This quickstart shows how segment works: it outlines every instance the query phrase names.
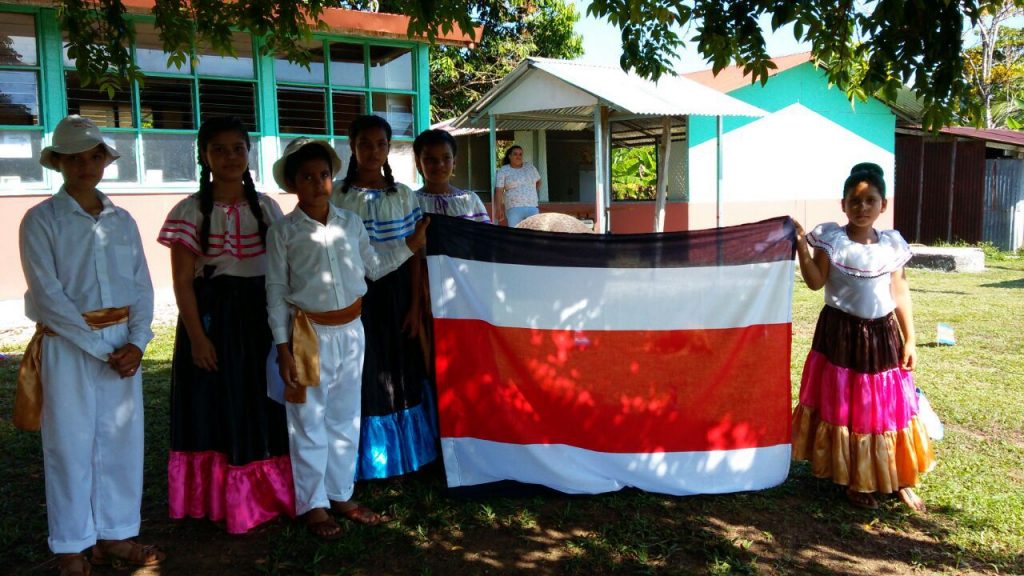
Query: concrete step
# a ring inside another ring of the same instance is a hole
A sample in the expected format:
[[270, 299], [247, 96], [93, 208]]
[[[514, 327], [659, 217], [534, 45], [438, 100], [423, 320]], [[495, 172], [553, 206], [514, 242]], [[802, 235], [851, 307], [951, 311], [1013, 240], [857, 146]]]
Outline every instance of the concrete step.
[[908, 262], [907, 267], [950, 272], [979, 272], [985, 270], [985, 260], [984, 253], [980, 248], [966, 247], [932, 247], [916, 245], [911, 245], [912, 259]]

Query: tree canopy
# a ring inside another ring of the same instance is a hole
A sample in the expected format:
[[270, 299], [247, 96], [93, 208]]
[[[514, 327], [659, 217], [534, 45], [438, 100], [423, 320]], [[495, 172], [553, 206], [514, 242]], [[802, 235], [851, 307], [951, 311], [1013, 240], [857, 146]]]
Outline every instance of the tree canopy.
[[[878, 93], [895, 99], [896, 88], [907, 83], [924, 102], [923, 124], [934, 128], [948, 123], [969, 97], [969, 84], [964, 75], [964, 21], [973, 27], [985, 13], [1005, 4], [1005, 0], [789, 0], [591, 0], [587, 13], [606, 20], [621, 30], [622, 67], [653, 79], [671, 71], [671, 61], [684, 42], [693, 42], [716, 71], [737, 63], [757, 81], [766, 82], [772, 66], [758, 20], [769, 15], [774, 30], [792, 24], [796, 39], [810, 43], [812, 53], [832, 82], [856, 98]], [[155, 0], [154, 14], [164, 48], [183, 64], [190, 56], [192, 38], [230, 55], [232, 27], [265, 38], [264, 48], [301, 63], [309, 59], [300, 42], [321, 26], [319, 17], [328, 7], [387, 7], [388, 11], [410, 16], [409, 34], [435, 39], [438, 30], [451, 31], [456, 24], [465, 31], [478, 24], [477, 18], [500, 4], [527, 11], [548, 3], [541, 0], [476, 1], [434, 0], [403, 0], [352, 2], [333, 0], [248, 0], [228, 3], [217, 0]], [[136, 74], [127, 49], [132, 33], [122, 0], [57, 0], [62, 28], [68, 33], [69, 51], [83, 77], [105, 84]], [[1024, 0], [1009, 0], [1016, 6], [1024, 6]]]
[[966, 78], [969, 84], [969, 92], [962, 118], [968, 123], [987, 128], [1006, 127], [1016, 129], [1024, 128], [1024, 29], [1005, 26], [1006, 22], [1016, 17], [1024, 16], [1024, 7], [1017, 7], [1009, 0], [1005, 0], [1004, 5], [997, 10], [984, 13], [974, 28], [979, 40], [978, 45], [969, 48], [964, 52]]

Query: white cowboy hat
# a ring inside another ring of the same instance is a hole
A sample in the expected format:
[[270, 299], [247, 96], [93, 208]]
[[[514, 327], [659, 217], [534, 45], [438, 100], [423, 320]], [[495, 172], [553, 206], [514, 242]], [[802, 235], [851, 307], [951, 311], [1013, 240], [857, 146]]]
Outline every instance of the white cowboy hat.
[[331, 160], [332, 170], [332, 177], [336, 176], [340, 170], [342, 161], [331, 145], [326, 141], [306, 137], [302, 137], [291, 141], [285, 149], [281, 157], [274, 163], [272, 172], [275, 180], [279, 187], [283, 190], [287, 190], [284, 171], [286, 162], [288, 157], [307, 145], [316, 145], [322, 147], [328, 154]]
[[52, 144], [41, 151], [39, 162], [43, 166], [59, 172], [60, 168], [55, 162], [54, 154], [75, 154], [89, 150], [99, 145], [103, 146], [108, 155], [107, 166], [121, 156], [115, 149], [105, 142], [98, 127], [90, 119], [77, 115], [70, 115], [58, 123], [53, 133]]

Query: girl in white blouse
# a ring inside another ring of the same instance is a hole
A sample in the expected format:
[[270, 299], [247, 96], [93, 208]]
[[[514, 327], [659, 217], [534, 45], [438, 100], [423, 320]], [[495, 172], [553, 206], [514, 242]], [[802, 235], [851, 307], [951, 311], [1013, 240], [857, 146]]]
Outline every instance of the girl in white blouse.
[[413, 147], [417, 168], [424, 179], [424, 186], [416, 192], [420, 207], [424, 213], [436, 213], [486, 223], [490, 222], [485, 206], [476, 193], [459, 189], [450, 183], [458, 148], [455, 138], [446, 131], [438, 129], [430, 129], [419, 134], [413, 143]]
[[[842, 207], [849, 221], [844, 227], [834, 223], [821, 224], [807, 235], [797, 223], [797, 251], [802, 277], [813, 291], [825, 287], [825, 305], [819, 317], [811, 349], [804, 366], [798, 404], [793, 415], [793, 459], [810, 461], [813, 473], [845, 487], [848, 500], [857, 507], [878, 508], [875, 494], [898, 493], [906, 505], [916, 511], [924, 511], [924, 503], [913, 490], [922, 474], [936, 463], [928, 438], [919, 419], [916, 389], [912, 374], [916, 361], [915, 334], [910, 291], [903, 265], [910, 259], [910, 248], [896, 230], [878, 231], [872, 226], [887, 206], [882, 168], [872, 163], [856, 164], [844, 184]], [[812, 257], [808, 245], [815, 249]]]
[[248, 166], [250, 142], [245, 126], [235, 117], [215, 117], [204, 122], [198, 133], [200, 176], [199, 192], [182, 200], [171, 210], [157, 240], [170, 248], [174, 289], [179, 311], [171, 383], [171, 443], [168, 467], [169, 510], [171, 518], [204, 517], [223, 523], [230, 534], [242, 533], [279, 515], [295, 515], [284, 408], [266, 396], [266, 359], [272, 342], [265, 308], [266, 236], [269, 225], [281, 217], [281, 209], [273, 199], [256, 191]]
[[[419, 315], [413, 304], [419, 285], [416, 281], [424, 272], [422, 258], [409, 258], [395, 271], [369, 283], [362, 310], [366, 335], [365, 367], [363, 372], [361, 441], [357, 477], [361, 479], [376, 479], [397, 476], [414, 471], [436, 459], [438, 454], [432, 390], [428, 381], [424, 347], [419, 336]], [[349, 129], [349, 144], [352, 153], [345, 178], [335, 184], [331, 203], [360, 215], [371, 241], [377, 245], [409, 236], [423, 215], [415, 194], [406, 186], [394, 181], [388, 160], [392, 131], [386, 120], [378, 116], [368, 115], [355, 118]], [[366, 521], [373, 524], [377, 518], [367, 516]]]

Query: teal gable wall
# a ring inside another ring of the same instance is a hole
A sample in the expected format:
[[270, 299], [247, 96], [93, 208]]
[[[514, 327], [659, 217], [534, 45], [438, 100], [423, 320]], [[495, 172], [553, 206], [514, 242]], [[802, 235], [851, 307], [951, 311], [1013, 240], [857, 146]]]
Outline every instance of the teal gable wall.
[[[780, 73], [770, 78], [765, 87], [758, 84], [749, 85], [733, 90], [729, 95], [769, 112], [773, 113], [793, 104], [798, 103], [891, 153], [895, 151], [895, 116], [889, 108], [875, 98], [869, 98], [867, 102], [856, 101], [852, 103], [838, 87], [829, 87], [825, 74], [808, 62]], [[712, 117], [696, 116], [690, 118], [690, 147], [695, 146], [714, 138], [716, 119]], [[728, 132], [758, 120], [754, 118], [728, 118], [723, 118], [723, 131]]]

